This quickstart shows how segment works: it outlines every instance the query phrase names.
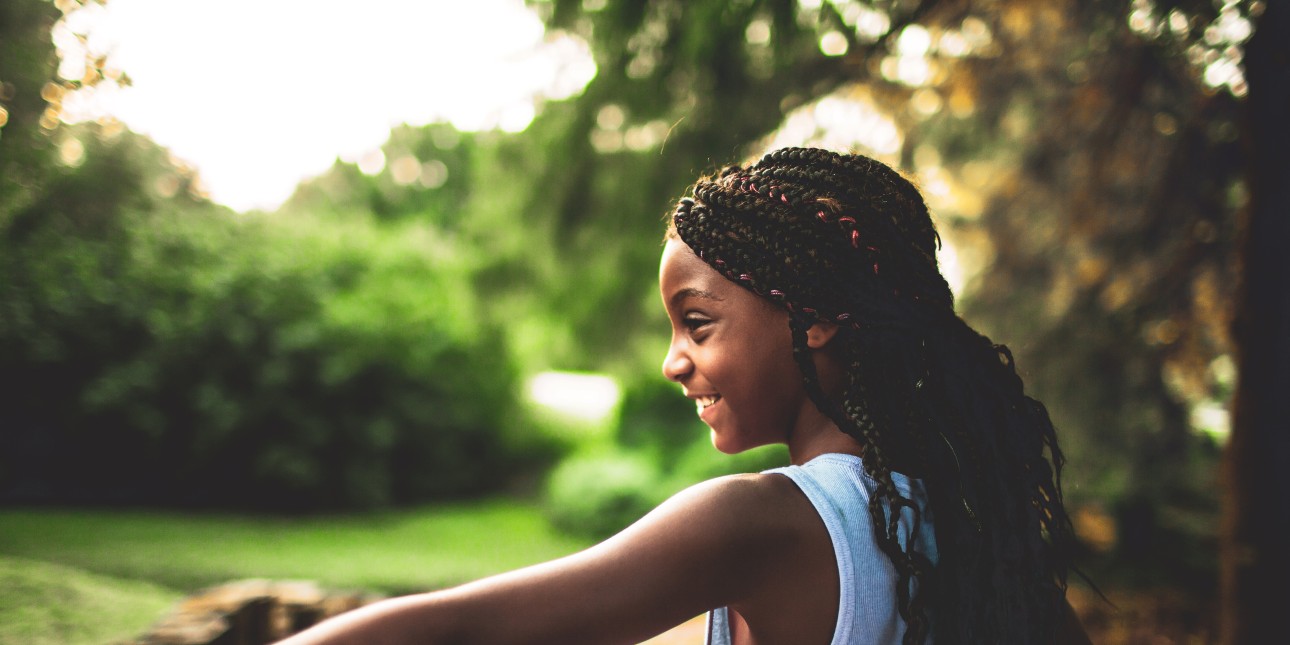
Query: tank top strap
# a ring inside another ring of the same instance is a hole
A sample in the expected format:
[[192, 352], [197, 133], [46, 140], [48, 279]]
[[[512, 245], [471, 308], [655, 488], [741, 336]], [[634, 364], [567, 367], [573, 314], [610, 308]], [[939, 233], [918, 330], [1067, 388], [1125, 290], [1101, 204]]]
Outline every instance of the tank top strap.
[[[854, 455], [829, 453], [818, 457], [803, 465], [771, 469], [764, 473], [784, 475], [792, 480], [812, 504], [829, 533], [838, 570], [840, 594], [832, 645], [900, 643], [906, 625], [898, 612], [896, 594], [899, 576], [889, 558], [878, 545], [869, 509], [869, 501], [877, 489], [877, 483], [865, 472], [862, 460]], [[902, 508], [898, 524], [898, 538], [903, 546], [914, 540], [914, 546], [935, 564], [937, 557], [934, 533], [925, 492], [920, 481], [892, 472], [893, 482], [900, 494], [912, 500], [919, 510], [917, 521], [912, 510]], [[706, 642], [710, 645], [727, 645], [731, 642], [728, 609], [720, 608], [709, 613]]]

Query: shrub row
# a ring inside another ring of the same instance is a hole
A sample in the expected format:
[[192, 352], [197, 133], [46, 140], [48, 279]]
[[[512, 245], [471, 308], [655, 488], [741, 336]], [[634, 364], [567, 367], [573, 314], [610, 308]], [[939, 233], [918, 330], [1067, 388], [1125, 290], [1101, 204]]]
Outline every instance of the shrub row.
[[470, 259], [457, 254], [427, 225], [238, 216], [211, 208], [118, 212], [108, 227], [55, 226], [85, 209], [42, 212], [0, 232], [0, 435], [0, 497], [7, 501], [251, 506], [277, 508], [361, 507], [468, 494], [495, 486], [508, 465], [520, 458], [507, 430], [516, 426], [516, 371], [496, 330], [481, 322], [469, 284]]

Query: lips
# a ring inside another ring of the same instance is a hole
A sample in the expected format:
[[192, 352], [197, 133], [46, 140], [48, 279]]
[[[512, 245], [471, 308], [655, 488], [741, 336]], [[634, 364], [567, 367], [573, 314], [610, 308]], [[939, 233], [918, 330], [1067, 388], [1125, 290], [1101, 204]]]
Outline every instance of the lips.
[[719, 395], [708, 395], [702, 396], [695, 397], [696, 405], [697, 409], [700, 414], [705, 410], [720, 401], [722, 397]]

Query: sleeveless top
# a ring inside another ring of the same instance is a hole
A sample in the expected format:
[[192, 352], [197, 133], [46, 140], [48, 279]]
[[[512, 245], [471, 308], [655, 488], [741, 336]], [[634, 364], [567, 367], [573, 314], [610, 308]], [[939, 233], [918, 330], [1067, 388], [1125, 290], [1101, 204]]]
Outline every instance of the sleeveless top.
[[[905, 631], [905, 622], [899, 615], [896, 593], [898, 575], [889, 558], [877, 544], [868, 503], [878, 484], [864, 471], [861, 458], [852, 455], [831, 453], [819, 456], [803, 465], [772, 469], [763, 472], [781, 474], [790, 478], [809, 499], [828, 530], [838, 567], [840, 596], [832, 645], [900, 643]], [[891, 476], [897, 489], [920, 509], [920, 523], [915, 530], [912, 511], [902, 508], [898, 526], [899, 541], [904, 547], [913, 533], [914, 548], [936, 563], [937, 552], [928, 501], [921, 481], [893, 472]], [[727, 608], [722, 607], [708, 613], [707, 645], [730, 645], [731, 634]]]

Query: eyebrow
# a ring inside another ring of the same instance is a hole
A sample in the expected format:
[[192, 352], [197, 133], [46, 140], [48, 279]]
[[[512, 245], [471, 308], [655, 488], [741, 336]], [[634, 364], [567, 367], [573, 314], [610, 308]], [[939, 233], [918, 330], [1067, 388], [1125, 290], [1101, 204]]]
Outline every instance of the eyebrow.
[[670, 301], [673, 306], [677, 306], [682, 300], [692, 297], [717, 301], [722, 301], [723, 299], [712, 292], [701, 289], [691, 287], [679, 290], [671, 296]]

